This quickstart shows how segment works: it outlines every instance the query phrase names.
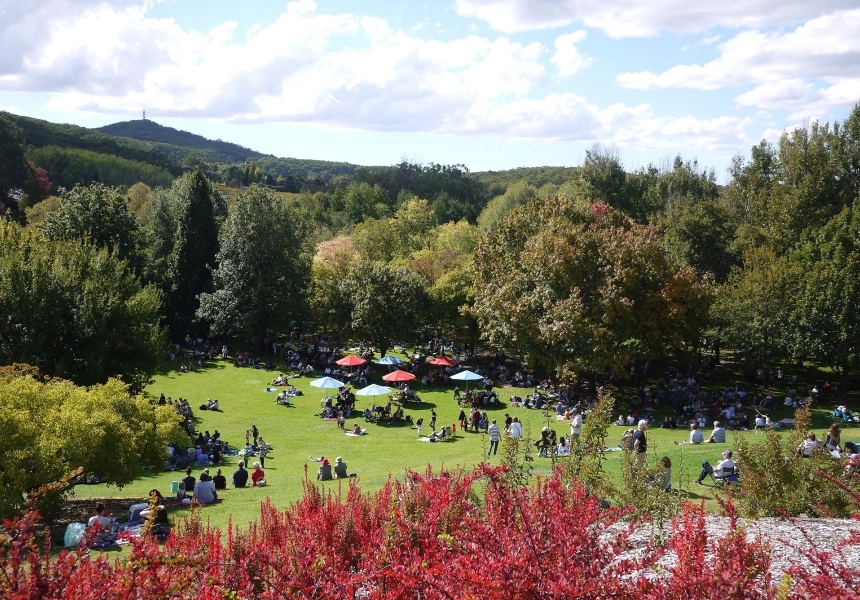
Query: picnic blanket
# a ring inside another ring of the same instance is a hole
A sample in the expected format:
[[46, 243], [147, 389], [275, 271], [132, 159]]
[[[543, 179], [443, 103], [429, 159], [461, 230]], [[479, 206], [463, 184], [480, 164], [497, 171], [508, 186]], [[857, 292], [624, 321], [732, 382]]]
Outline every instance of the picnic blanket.
[[351, 432], [346, 432], [345, 435], [351, 437], [359, 437], [367, 434], [367, 430], [363, 428], [360, 434], [356, 434], [350, 431]]
[[447, 436], [440, 438], [425, 437], [427, 436], [418, 438], [418, 441], [423, 442], [444, 442], [453, 440], [453, 436]]

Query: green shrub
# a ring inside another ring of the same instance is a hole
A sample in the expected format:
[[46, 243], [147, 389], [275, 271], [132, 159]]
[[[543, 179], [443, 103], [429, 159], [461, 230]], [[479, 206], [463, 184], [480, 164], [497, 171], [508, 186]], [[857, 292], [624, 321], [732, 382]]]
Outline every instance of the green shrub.
[[795, 414], [795, 428], [788, 434], [777, 432], [771, 429], [765, 432], [765, 442], [754, 444], [749, 434], [736, 436], [736, 459], [742, 481], [734, 496], [741, 514], [748, 518], [807, 515], [812, 516], [845, 517], [850, 513], [850, 498], [844, 490], [831, 484], [819, 473], [825, 473], [840, 478], [843, 468], [842, 462], [833, 460], [827, 452], [816, 453], [810, 458], [802, 458], [797, 450], [809, 430], [810, 414], [808, 408], [799, 408]]

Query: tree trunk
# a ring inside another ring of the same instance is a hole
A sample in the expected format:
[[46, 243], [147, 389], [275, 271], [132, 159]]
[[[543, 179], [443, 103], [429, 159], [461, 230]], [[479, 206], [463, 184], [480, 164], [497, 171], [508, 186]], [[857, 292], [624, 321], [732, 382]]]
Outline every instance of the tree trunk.
[[843, 403], [843, 404], [847, 405], [848, 397], [848, 380], [849, 370], [847, 365], [843, 365], [841, 371], [841, 378], [840, 385]]

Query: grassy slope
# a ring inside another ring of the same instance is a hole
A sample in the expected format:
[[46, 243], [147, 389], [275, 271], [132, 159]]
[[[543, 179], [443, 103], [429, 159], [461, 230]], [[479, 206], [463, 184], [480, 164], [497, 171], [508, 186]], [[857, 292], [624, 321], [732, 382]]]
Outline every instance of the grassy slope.
[[[283, 508], [300, 497], [306, 466], [309, 479], [314, 479], [318, 464], [306, 460], [311, 456], [343, 457], [352, 472], [358, 472], [362, 490], [375, 491], [391, 476], [401, 478], [407, 468], [422, 471], [428, 466], [452, 468], [458, 466], [469, 468], [481, 462], [486, 441], [483, 434], [457, 432], [454, 441], [434, 444], [418, 442], [414, 427], [401, 426], [391, 427], [350, 419], [347, 426], [360, 422], [370, 433], [362, 438], [346, 437], [333, 422], [323, 421], [314, 415], [319, 412], [323, 391], [309, 386], [310, 378], [297, 378], [291, 381], [305, 393], [292, 408], [274, 404], [275, 394], [264, 392], [267, 383], [276, 376], [277, 372], [234, 367], [231, 363], [219, 362], [201, 371], [185, 374], [170, 369], [160, 372], [149, 390], [155, 396], [163, 392], [169, 396], [189, 398], [195, 408], [211, 396], [220, 400], [223, 413], [196, 412], [198, 431], [219, 429], [225, 439], [235, 446], [243, 444], [245, 430], [256, 423], [262, 436], [275, 447], [266, 460], [266, 478], [270, 485], [260, 489], [228, 490], [222, 494], [225, 502], [205, 509], [204, 515], [215, 525], [224, 527], [231, 515], [234, 523], [242, 525], [258, 518], [260, 501], [267, 496]], [[729, 432], [727, 445], [677, 446], [672, 442], [687, 439], [688, 431], [652, 429], [649, 434], [649, 463], [653, 464], [659, 456], [668, 455], [674, 463], [673, 485], [686, 489], [690, 499], [700, 498], [699, 494], [712, 495], [713, 489], [691, 485], [703, 460], [718, 461], [722, 449], [733, 446], [734, 435], [754, 435]], [[434, 406], [439, 416], [438, 425], [456, 423], [459, 408], [452, 399], [451, 387], [430, 389], [416, 385], [423, 404], [407, 406], [406, 413], [429, 421], [430, 410]], [[157, 488], [167, 495], [171, 482], [180, 478], [178, 473], [163, 473], [155, 476], [144, 476], [122, 490], [100, 486], [82, 486], [76, 489], [77, 497], [114, 496], [145, 496], [150, 488]], [[530, 425], [534, 437], [547, 422], [541, 411], [511, 408], [507, 404], [511, 394], [525, 395], [526, 390], [504, 388], [498, 390], [505, 406], [490, 413], [492, 418], [502, 419], [507, 411]], [[607, 473], [614, 479], [619, 478], [621, 453], [608, 454]], [[551, 467], [549, 459], [536, 459], [535, 473], [549, 474]], [[567, 423], [556, 420], [553, 414], [551, 424], [559, 434], [569, 432]], [[624, 428], [614, 426], [610, 431], [610, 445], [616, 444]], [[235, 469], [236, 457], [229, 457], [224, 470], [228, 476]], [[359, 398], [357, 408], [370, 406], [374, 398]], [[821, 410], [815, 424], [818, 431], [826, 424]], [[316, 484], [336, 490], [340, 484], [334, 481]], [[844, 440], [858, 439], [855, 429], [845, 433]], [[772, 412], [771, 417], [781, 418], [788, 413]], [[379, 371], [370, 379], [381, 384]], [[494, 464], [500, 463], [500, 455], [490, 460]], [[622, 396], [631, 389], [622, 388]]]

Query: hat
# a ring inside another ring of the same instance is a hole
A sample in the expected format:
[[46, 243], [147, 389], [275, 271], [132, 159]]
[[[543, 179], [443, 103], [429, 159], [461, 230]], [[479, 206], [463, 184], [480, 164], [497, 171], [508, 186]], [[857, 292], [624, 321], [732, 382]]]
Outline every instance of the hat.
[[720, 422], [718, 421], [714, 421], [714, 427], [718, 427], [720, 424]]
[[542, 431], [544, 432], [548, 432], [549, 431], [549, 427], [548, 426], [544, 426]]
[[324, 465], [328, 465], [330, 464], [328, 459], [323, 458], [322, 463]]
[[342, 457], [337, 457], [336, 460], [336, 462], [340, 463], [343, 462]]

